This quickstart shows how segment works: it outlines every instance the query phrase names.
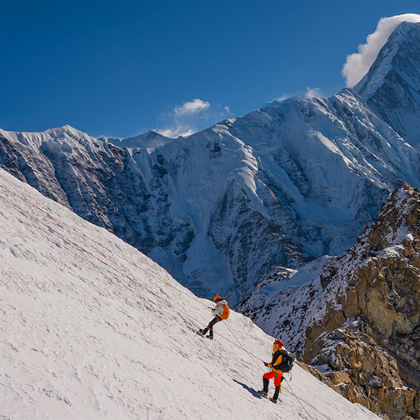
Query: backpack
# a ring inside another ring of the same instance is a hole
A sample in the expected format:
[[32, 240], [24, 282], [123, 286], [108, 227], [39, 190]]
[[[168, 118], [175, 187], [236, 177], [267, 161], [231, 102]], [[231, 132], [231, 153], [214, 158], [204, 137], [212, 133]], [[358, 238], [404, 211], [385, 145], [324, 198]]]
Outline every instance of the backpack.
[[282, 357], [282, 361], [279, 365], [275, 366], [275, 368], [280, 370], [284, 373], [290, 372], [293, 366], [293, 363], [295, 359], [293, 355], [292, 355], [286, 350], [281, 350]]
[[223, 320], [229, 319], [228, 318], [230, 314], [230, 309], [226, 303], [224, 306], [224, 310], [222, 314], [218, 316]]

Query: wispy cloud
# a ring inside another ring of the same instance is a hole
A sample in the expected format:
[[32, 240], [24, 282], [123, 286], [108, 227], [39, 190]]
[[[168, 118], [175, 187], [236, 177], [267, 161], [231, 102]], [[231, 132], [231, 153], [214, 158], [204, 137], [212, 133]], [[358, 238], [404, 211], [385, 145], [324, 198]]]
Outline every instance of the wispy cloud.
[[414, 14], [404, 14], [380, 19], [375, 32], [369, 35], [366, 39], [366, 43], [358, 46], [358, 52], [347, 56], [346, 62], [343, 68], [342, 73], [346, 81], [347, 87], [354, 87], [365, 75], [375, 60], [380, 50], [386, 43], [390, 35], [399, 24], [404, 21], [411, 22], [420, 22], [420, 15]]
[[205, 123], [211, 124], [216, 122], [221, 119], [225, 118], [231, 114], [228, 106], [222, 107], [218, 106], [213, 110], [210, 103], [199, 99], [195, 99], [190, 102], [186, 102], [181, 105], [176, 106], [172, 111], [166, 114], [161, 114], [160, 119], [162, 122], [162, 127], [155, 130], [166, 137], [175, 138], [181, 136], [188, 136], [200, 130]]
[[319, 88], [309, 88], [308, 86], [307, 90], [304, 95], [306, 97], [304, 98], [310, 99], [317, 98], [321, 96], [322, 96], [321, 89]]
[[306, 91], [297, 95], [293, 95], [285, 94], [275, 99], [276, 102], [280, 102], [293, 98], [300, 99], [304, 98], [306, 99], [310, 99], [322, 96], [322, 92], [320, 88], [310, 88], [308, 87]]
[[176, 115], [181, 116], [191, 116], [198, 113], [202, 112], [210, 108], [210, 103], [208, 102], [203, 101], [199, 99], [195, 99], [191, 102], [187, 102], [180, 106], [175, 107], [174, 112]]
[[281, 102], [290, 98], [294, 96], [295, 95], [284, 94], [274, 99], [275, 102]]

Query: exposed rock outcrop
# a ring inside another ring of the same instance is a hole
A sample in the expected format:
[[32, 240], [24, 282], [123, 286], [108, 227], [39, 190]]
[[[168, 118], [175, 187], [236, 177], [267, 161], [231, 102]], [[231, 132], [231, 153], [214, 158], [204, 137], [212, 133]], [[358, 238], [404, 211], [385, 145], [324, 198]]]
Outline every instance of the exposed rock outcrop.
[[[350, 400], [362, 404], [377, 413], [382, 413], [392, 420], [411, 418], [419, 419], [420, 379], [420, 192], [407, 184], [393, 192], [382, 207], [374, 224], [359, 237], [356, 245], [339, 257], [322, 259], [300, 270], [286, 282], [266, 279], [258, 293], [238, 307], [267, 330], [268, 325], [274, 326], [270, 332], [277, 336], [281, 336], [305, 363], [319, 367], [315, 374]], [[270, 296], [270, 313], [259, 313], [255, 308], [267, 306], [267, 301], [261, 298], [265, 288], [275, 289], [277, 285], [278, 291], [275, 304]]]

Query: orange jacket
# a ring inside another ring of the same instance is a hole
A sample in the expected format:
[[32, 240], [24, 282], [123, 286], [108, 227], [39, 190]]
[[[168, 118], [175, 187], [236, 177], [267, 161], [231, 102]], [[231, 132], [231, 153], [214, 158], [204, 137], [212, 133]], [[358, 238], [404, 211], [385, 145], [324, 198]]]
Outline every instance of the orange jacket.
[[272, 368], [273, 371], [278, 373], [283, 374], [283, 372], [279, 369], [275, 367], [278, 366], [281, 364], [283, 357], [281, 351], [285, 349], [282, 346], [281, 348], [277, 348], [279, 349], [273, 353], [271, 363], [268, 363], [267, 366]]
[[216, 307], [211, 311], [213, 315], [217, 316], [218, 317], [223, 320], [229, 319], [228, 318], [230, 314], [230, 308], [229, 308], [226, 300], [222, 299], [223, 300], [218, 301]]

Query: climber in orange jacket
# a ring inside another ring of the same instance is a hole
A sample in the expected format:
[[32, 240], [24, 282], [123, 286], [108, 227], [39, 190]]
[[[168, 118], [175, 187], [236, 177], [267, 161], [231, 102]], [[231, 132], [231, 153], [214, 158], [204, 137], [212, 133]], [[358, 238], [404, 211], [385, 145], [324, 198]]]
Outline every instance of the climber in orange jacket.
[[215, 324], [220, 321], [228, 319], [230, 313], [230, 309], [228, 306], [227, 301], [223, 299], [218, 295], [213, 298], [216, 303], [216, 307], [210, 311], [215, 316], [205, 329], [200, 329], [199, 332], [204, 336], [206, 336], [207, 332], [210, 331], [207, 337], [213, 341], [213, 329]]
[[258, 391], [263, 397], [267, 398], [269, 383], [270, 378], [274, 380], [275, 391], [273, 397], [269, 399], [274, 403], [277, 403], [278, 397], [281, 390], [281, 382], [283, 379], [283, 372], [278, 368], [282, 362], [283, 359], [282, 350], [284, 350], [283, 346], [283, 342], [280, 340], [276, 340], [273, 344], [273, 352], [272, 359], [271, 363], [264, 362], [264, 366], [271, 367], [271, 372], [267, 372], [267, 373], [263, 375], [263, 390]]

